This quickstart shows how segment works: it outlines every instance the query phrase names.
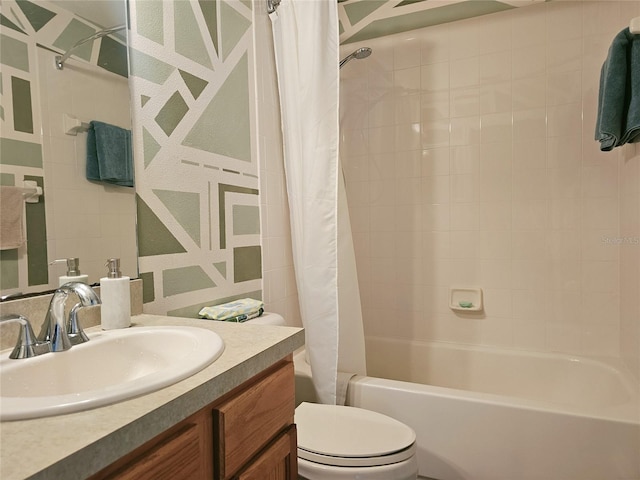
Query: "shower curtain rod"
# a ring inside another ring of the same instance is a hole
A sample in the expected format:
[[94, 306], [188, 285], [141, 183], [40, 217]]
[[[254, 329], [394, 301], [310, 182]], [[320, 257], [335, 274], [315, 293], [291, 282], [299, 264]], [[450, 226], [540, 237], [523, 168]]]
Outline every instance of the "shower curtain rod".
[[123, 24], [102, 30], [98, 31], [92, 35], [86, 38], [82, 39], [77, 42], [63, 55], [57, 55], [55, 58], [55, 65], [58, 70], [62, 70], [64, 66], [65, 61], [70, 57], [73, 51], [82, 45], [88, 42], [116, 32], [125, 29], [126, 25]]
[[[270, 13], [274, 13], [277, 9], [281, 2], [281, 0], [267, 0], [267, 13], [272, 14]], [[348, 0], [337, 0], [337, 3], [342, 3]]]

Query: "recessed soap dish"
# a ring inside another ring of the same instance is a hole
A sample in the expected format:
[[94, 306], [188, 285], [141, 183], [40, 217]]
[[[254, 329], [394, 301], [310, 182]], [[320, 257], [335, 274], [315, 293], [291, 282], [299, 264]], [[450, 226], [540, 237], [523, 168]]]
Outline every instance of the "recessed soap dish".
[[450, 287], [450, 308], [455, 311], [464, 312], [477, 312], [483, 310], [483, 297], [481, 288], [473, 287]]

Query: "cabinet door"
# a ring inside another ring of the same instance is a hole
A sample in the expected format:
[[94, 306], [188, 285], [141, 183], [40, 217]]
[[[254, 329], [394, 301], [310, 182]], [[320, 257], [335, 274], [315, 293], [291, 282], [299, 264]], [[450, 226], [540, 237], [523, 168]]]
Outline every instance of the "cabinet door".
[[287, 431], [282, 434], [266, 448], [261, 453], [253, 462], [237, 476], [237, 480], [297, 480], [297, 439], [295, 425], [292, 425]]
[[215, 472], [214, 479], [221, 480], [231, 478], [246, 465], [248, 461], [264, 448], [280, 433], [293, 424], [295, 407], [295, 393], [293, 363], [287, 362], [279, 366], [267, 376], [254, 383], [232, 398], [215, 408], [213, 412], [214, 424], [214, 442], [216, 446], [214, 453]]
[[91, 478], [92, 480], [209, 480], [213, 477], [211, 416], [207, 410], [194, 415], [166, 433], [159, 436], [154, 440], [140, 448]]

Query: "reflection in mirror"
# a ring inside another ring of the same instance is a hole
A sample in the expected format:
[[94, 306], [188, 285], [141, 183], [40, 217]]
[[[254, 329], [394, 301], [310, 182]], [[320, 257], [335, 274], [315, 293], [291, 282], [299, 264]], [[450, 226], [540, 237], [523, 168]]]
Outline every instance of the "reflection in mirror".
[[0, 185], [22, 187], [25, 180], [33, 180], [44, 189], [38, 203], [23, 203], [23, 228], [26, 240], [20, 247], [0, 250], [0, 294], [29, 293], [52, 289], [58, 286], [58, 278], [66, 273], [64, 264], [49, 265], [53, 260], [72, 257], [80, 258], [80, 269], [93, 284], [106, 274], [106, 259], [120, 257], [123, 276], [138, 277], [135, 223], [135, 192], [133, 188], [86, 180], [87, 136], [86, 127], [92, 120], [131, 130], [125, 30], [89, 41], [75, 49], [61, 71], [55, 68], [54, 57], [65, 53], [78, 42], [108, 27], [124, 23], [125, 0], [31, 2], [27, 1], [3, 0], [0, 9], [3, 19], [0, 33], [3, 50], [1, 61], [2, 103], [0, 113], [2, 132], [0, 140]]

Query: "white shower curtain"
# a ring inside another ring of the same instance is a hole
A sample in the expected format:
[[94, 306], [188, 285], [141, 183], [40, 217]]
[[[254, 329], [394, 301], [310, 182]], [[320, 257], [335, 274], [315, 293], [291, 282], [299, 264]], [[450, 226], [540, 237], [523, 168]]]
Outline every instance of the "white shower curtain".
[[[338, 100], [339, 76], [337, 4], [335, 0], [282, 0], [276, 12], [270, 15], [272, 22], [281, 110], [286, 180], [291, 219], [291, 228], [294, 262], [300, 307], [315, 388], [320, 402], [334, 405], [337, 400], [338, 370], [364, 374], [364, 345], [360, 307], [352, 245], [344, 247], [338, 245], [338, 236], [348, 224], [348, 213], [338, 216], [339, 191], [338, 146]], [[350, 293], [339, 296], [338, 285], [350, 287]], [[339, 352], [349, 352], [338, 360]], [[340, 195], [341, 202], [346, 208], [346, 200]], [[351, 234], [349, 230], [346, 235], [351, 242]], [[338, 346], [341, 335], [343, 347]], [[341, 316], [340, 311], [350, 312]]]

